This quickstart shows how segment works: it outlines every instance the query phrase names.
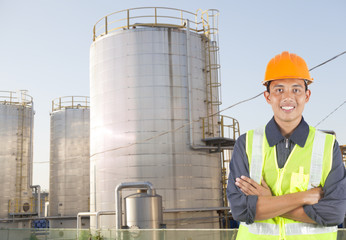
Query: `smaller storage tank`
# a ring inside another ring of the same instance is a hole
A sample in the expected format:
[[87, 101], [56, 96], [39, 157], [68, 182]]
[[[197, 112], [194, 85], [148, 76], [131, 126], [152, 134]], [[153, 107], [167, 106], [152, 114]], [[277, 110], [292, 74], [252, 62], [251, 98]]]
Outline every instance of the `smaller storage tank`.
[[89, 211], [89, 188], [90, 184], [89, 173], [89, 126], [90, 120], [89, 97], [81, 96], [72, 96], [68, 97], [61, 97], [53, 100], [52, 105], [52, 111], [50, 115], [50, 178], [49, 211], [51, 216], [74, 216], [81, 212], [85, 212]]
[[130, 195], [125, 198], [125, 207], [126, 219], [125, 223], [129, 228], [152, 229], [157, 229], [161, 227], [163, 221], [162, 208], [162, 197], [159, 195], [147, 195], [146, 191], [140, 190], [141, 192]]
[[26, 90], [16, 92], [8, 91], [0, 91], [0, 160], [1, 164], [0, 173], [1, 190], [0, 199], [0, 218], [6, 218], [16, 216], [21, 216], [34, 214], [36, 210], [35, 205], [35, 200], [32, 196], [31, 184], [32, 180], [32, 164], [33, 156], [32, 152], [33, 146], [33, 122], [34, 118], [33, 101], [32, 97], [27, 94]]
[[[163, 226], [162, 219], [163, 221], [162, 208], [162, 197], [156, 193], [156, 191], [151, 182], [124, 182], [117, 185], [115, 189], [116, 203], [115, 202], [116, 208], [116, 229], [120, 229], [124, 227], [134, 229], [157, 229]], [[131, 188], [134, 189], [138, 189], [138, 193], [133, 194], [125, 197], [125, 203], [124, 222], [122, 216], [123, 206], [122, 190]]]

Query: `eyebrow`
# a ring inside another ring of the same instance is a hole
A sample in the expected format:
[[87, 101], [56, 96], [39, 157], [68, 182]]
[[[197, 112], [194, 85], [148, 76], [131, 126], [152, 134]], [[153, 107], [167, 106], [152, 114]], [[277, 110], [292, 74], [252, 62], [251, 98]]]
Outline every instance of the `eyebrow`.
[[[284, 87], [284, 85], [280, 84], [273, 86], [273, 88], [280, 88]], [[298, 84], [294, 84], [294, 85], [291, 86], [294, 87], [305, 88], [303, 86]]]

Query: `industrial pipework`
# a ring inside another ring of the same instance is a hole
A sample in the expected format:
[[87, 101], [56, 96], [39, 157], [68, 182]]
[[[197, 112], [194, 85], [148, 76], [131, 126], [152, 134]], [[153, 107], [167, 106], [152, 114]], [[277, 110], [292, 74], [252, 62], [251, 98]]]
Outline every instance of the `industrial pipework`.
[[[115, 200], [116, 218], [116, 229], [121, 229], [122, 225], [122, 190], [125, 189], [131, 188], [142, 189], [147, 189], [147, 196], [150, 197], [159, 197], [162, 202], [161, 197], [162, 196], [156, 195], [156, 191], [153, 186], [150, 182], [124, 182], [126, 183], [121, 183], [116, 186], [115, 191], [115, 196], [116, 202]], [[161, 209], [158, 209], [158, 215], [161, 215], [161, 216], [157, 217], [161, 220], [162, 220], [162, 205], [161, 203], [160, 205], [155, 207], [161, 207]], [[125, 214], [125, 223], [126, 221], [126, 212]]]

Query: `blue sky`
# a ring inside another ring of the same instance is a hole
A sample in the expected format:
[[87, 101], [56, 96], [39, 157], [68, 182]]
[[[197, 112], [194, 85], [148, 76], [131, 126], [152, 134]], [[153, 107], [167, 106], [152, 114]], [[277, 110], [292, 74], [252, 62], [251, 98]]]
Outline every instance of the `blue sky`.
[[[92, 26], [101, 18], [110, 13], [124, 9], [145, 6], [172, 7], [194, 12], [198, 9], [220, 9], [219, 29], [222, 93], [223, 108], [253, 96], [264, 90], [261, 84], [267, 62], [275, 55], [285, 50], [296, 53], [304, 58], [310, 68], [346, 50], [346, 33], [345, 29], [346, 17], [346, 2], [341, 0], [330, 1], [312, 0], [299, 0], [281, 1], [273, 0], [213, 1], [197, 0], [183, 1], [179, 0], [171, 1], [144, 1], [136, 0], [120, 1], [52, 0], [0, 0], [0, 91], [27, 89], [35, 102], [34, 157], [34, 184], [39, 184], [48, 189], [49, 163], [43, 163], [49, 161], [49, 114], [51, 110], [51, 101], [56, 97], [78, 95], [89, 96], [89, 49], [92, 42]], [[338, 106], [346, 100], [346, 54], [310, 73], [315, 81], [311, 86], [312, 95], [303, 115], [308, 123], [314, 126]], [[228, 110], [224, 113], [239, 120], [241, 132], [266, 124], [272, 116], [271, 109], [262, 96]], [[346, 104], [317, 127], [321, 129], [335, 130], [339, 144], [346, 144]]]

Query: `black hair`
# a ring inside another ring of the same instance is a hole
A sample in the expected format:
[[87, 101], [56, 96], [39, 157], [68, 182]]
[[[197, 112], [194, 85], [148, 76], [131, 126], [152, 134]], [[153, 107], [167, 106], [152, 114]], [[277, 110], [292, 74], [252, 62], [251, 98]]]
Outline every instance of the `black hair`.
[[[267, 90], [267, 92], [271, 93], [270, 92], [270, 85], [272, 81], [269, 81], [266, 86]], [[307, 80], [304, 79], [305, 89], [306, 92], [308, 89]]]

